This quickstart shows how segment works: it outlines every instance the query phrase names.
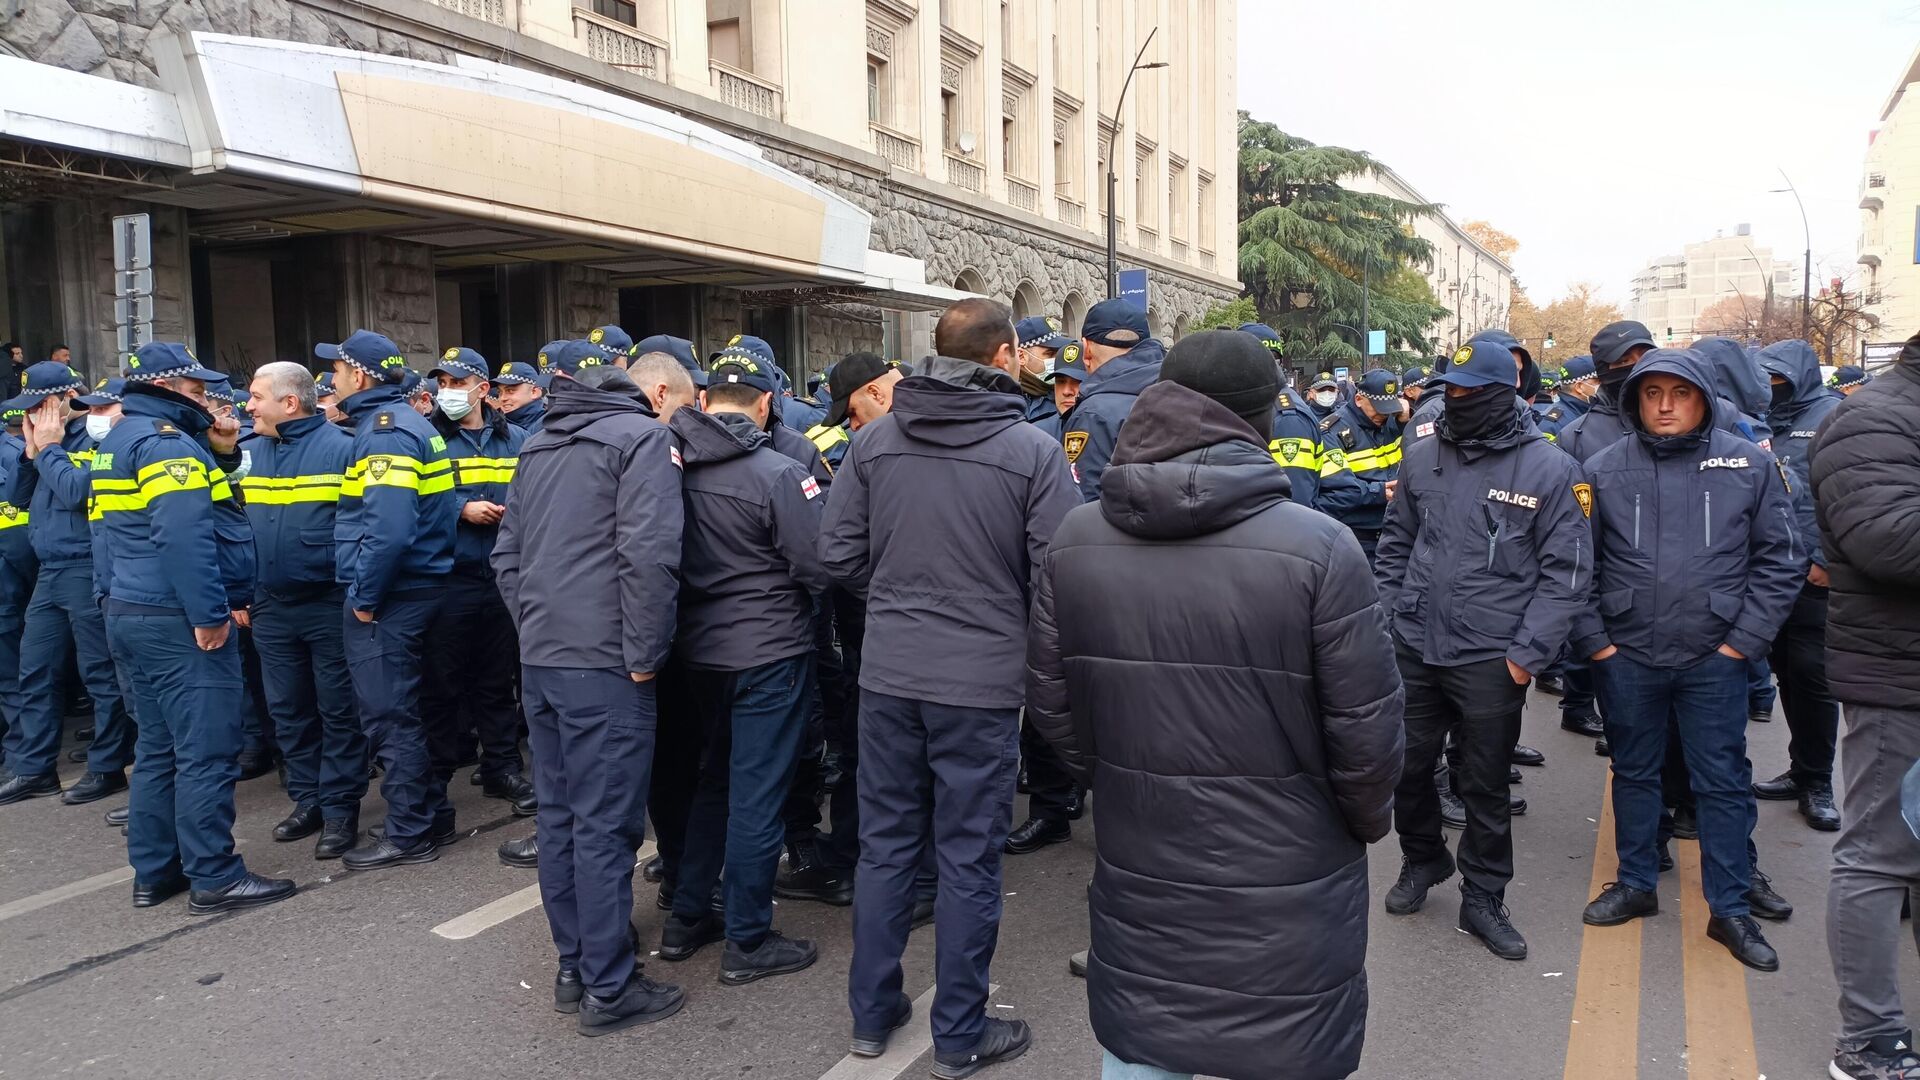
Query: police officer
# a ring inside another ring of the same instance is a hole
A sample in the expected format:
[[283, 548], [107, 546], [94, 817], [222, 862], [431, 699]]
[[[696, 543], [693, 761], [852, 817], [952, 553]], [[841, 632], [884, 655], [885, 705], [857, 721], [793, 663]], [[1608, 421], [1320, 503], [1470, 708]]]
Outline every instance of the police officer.
[[409, 408], [402, 389], [406, 361], [390, 338], [358, 329], [341, 343], [316, 345], [315, 356], [333, 363], [335, 382], [355, 432], [336, 514], [336, 581], [345, 587], [344, 646], [360, 720], [383, 769], [381, 792], [388, 806], [384, 831], [341, 857], [347, 869], [364, 870], [432, 861], [454, 837], [454, 813], [443, 778], [434, 769], [419, 704], [425, 637], [445, 594], [453, 560], [456, 517], [452, 470], [444, 440], [426, 419]]
[[1561, 425], [1563, 429], [1575, 419], [1586, 414], [1598, 389], [1598, 381], [1595, 363], [1589, 354], [1573, 357], [1559, 372], [1559, 406], [1567, 412]]
[[321, 861], [340, 857], [358, 841], [359, 804], [367, 789], [367, 743], [356, 714], [344, 648], [344, 594], [335, 577], [335, 523], [342, 481], [351, 461], [353, 436], [316, 413], [316, 385], [303, 365], [278, 361], [259, 368], [249, 386], [248, 411], [254, 422], [254, 437], [247, 441], [251, 466], [239, 485], [255, 538], [257, 570], [253, 604], [246, 615], [261, 661], [264, 694], [286, 769], [286, 789], [295, 809], [272, 829], [275, 841], [292, 842], [319, 833], [314, 856]]
[[1827, 385], [1838, 397], [1843, 399], [1871, 382], [1873, 377], [1859, 366], [1844, 365], [1836, 368], [1833, 374], [1827, 381]]
[[1498, 343], [1483, 341], [1464, 346], [1428, 386], [1443, 389], [1445, 405], [1435, 437], [1417, 443], [1405, 463], [1403, 483], [1389, 508], [1377, 562], [1406, 691], [1407, 760], [1395, 798], [1395, 821], [1404, 853], [1403, 869], [1384, 906], [1391, 915], [1419, 911], [1431, 886], [1452, 876], [1456, 862], [1446, 851], [1433, 777], [1443, 738], [1451, 731], [1460, 752], [1456, 789], [1468, 812], [1458, 858], [1464, 880], [1458, 926], [1503, 959], [1523, 959], [1528, 948], [1506, 913], [1504, 891], [1513, 874], [1508, 781], [1509, 761], [1518, 737], [1528, 681], [1558, 655], [1588, 597], [1592, 558], [1587, 516], [1592, 497], [1576, 463], [1523, 424], [1513, 356]]
[[62, 733], [62, 677], [70, 642], [94, 710], [94, 737], [87, 750], [87, 772], [62, 798], [68, 805], [90, 802], [127, 788], [125, 770], [133, 756], [134, 727], [122, 698], [101, 613], [95, 600], [93, 556], [87, 504], [88, 476], [99, 440], [89, 432], [86, 416], [68, 417], [69, 404], [86, 386], [77, 373], [62, 363], [46, 361], [27, 368], [25, 393], [13, 403], [26, 408], [24, 464], [13, 473], [9, 504], [29, 508], [28, 536], [39, 562], [39, 575], [25, 612], [20, 647], [18, 728], [7, 762], [12, 777], [0, 785], [0, 805], [61, 792], [55, 767]]
[[1772, 385], [1772, 402], [1767, 418], [1772, 434], [1770, 449], [1791, 478], [1790, 496], [1799, 551], [1812, 555], [1806, 576], [1768, 657], [1791, 735], [1788, 771], [1753, 786], [1755, 795], [1770, 800], [1796, 800], [1803, 819], [1817, 831], [1837, 831], [1841, 821], [1833, 799], [1832, 772], [1838, 728], [1838, 706], [1827, 683], [1825, 634], [1829, 589], [1826, 562], [1809, 480], [1816, 437], [1822, 423], [1841, 402], [1822, 384], [1819, 360], [1807, 341], [1791, 340], [1767, 345], [1757, 356]]
[[[935, 325], [935, 355], [892, 388], [892, 411], [864, 426], [834, 484], [822, 528], [822, 560], [838, 582], [867, 596], [870, 633], [862, 656], [860, 738], [861, 855], [855, 884], [854, 947], [849, 976], [854, 1055], [877, 1056], [911, 1013], [900, 964], [911, 924], [915, 878], [928, 848], [938, 850], [940, 896], [935, 906], [937, 985], [932, 1013], [935, 1076], [969, 1076], [985, 1065], [1023, 1053], [1032, 1040], [1027, 1025], [986, 1016], [988, 977], [1001, 908], [1000, 853], [1010, 816], [1030, 583], [1055, 527], [1077, 501], [1060, 448], [1022, 420], [1011, 313], [993, 301], [974, 299], [954, 304]], [[1110, 358], [1122, 354], [1114, 332], [1145, 321], [1141, 312], [1114, 312], [1089, 317], [1090, 337]], [[1159, 366], [1156, 342], [1150, 354], [1126, 366]]]
[[1401, 391], [1411, 416], [1411, 411], [1417, 407], [1422, 397], [1424, 384], [1431, 374], [1431, 369], [1422, 365], [1410, 365], [1401, 374]]
[[541, 430], [546, 406], [540, 373], [534, 365], [520, 362], [504, 363], [492, 380], [495, 402], [511, 423], [531, 436]]
[[333, 384], [333, 372], [328, 370], [315, 375], [316, 407], [327, 422], [342, 426], [349, 426], [345, 415], [338, 407], [338, 395]]
[[1698, 803], [1703, 885], [1711, 915], [1706, 934], [1751, 968], [1776, 971], [1779, 959], [1753, 921], [1751, 836], [1756, 814], [1745, 741], [1746, 659], [1765, 654], [1792, 608], [1806, 576], [1807, 548], [1795, 535], [1785, 464], [1769, 460], [1757, 445], [1716, 427], [1714, 383], [1705, 360], [1692, 350], [1653, 350], [1639, 359], [1621, 390], [1620, 407], [1633, 433], [1588, 460], [1596, 522], [1596, 609], [1581, 614], [1576, 637], [1578, 655], [1589, 657], [1607, 705], [1619, 878], [1588, 905], [1583, 918], [1590, 925], [1611, 925], [1658, 912], [1656, 843], [1663, 806], [1661, 767], [1672, 729], [1677, 729]]
[[[549, 356], [555, 371], [545, 429], [524, 445], [491, 560], [504, 602], [516, 625], [537, 796], [537, 857], [544, 908], [559, 957], [553, 995], [557, 1011], [578, 1014], [578, 1031], [598, 1036], [672, 1016], [685, 1000], [679, 988], [655, 983], [642, 974], [631, 931], [634, 853], [641, 841], [656, 726], [655, 677], [668, 657], [674, 628], [684, 517], [680, 450], [639, 389], [589, 341], [567, 343]], [[692, 400], [691, 382], [676, 397]]]
[[1058, 353], [1074, 340], [1061, 332], [1059, 318], [1052, 316], [1031, 316], [1016, 323], [1017, 350], [1020, 367], [1021, 393], [1026, 400], [1028, 421], [1041, 421], [1060, 414], [1054, 405], [1053, 386], [1046, 380]]
[[34, 466], [25, 458], [25, 443], [20, 431], [26, 416], [25, 403], [8, 400], [0, 405], [0, 500], [0, 748], [0, 784], [11, 777], [4, 764], [13, 757], [20, 732], [19, 713], [21, 702], [19, 689], [20, 649], [25, 614], [38, 573], [38, 561], [29, 538], [29, 507], [9, 502], [15, 475]]
[[[682, 446], [686, 504], [676, 653], [689, 672], [690, 695], [705, 744], [678, 873], [673, 915], [662, 930], [661, 958], [682, 961], [707, 943], [725, 939], [721, 983], [735, 985], [805, 969], [818, 958], [812, 942], [787, 938], [772, 928], [774, 881], [784, 834], [781, 817], [807, 725], [814, 680], [815, 596], [829, 584], [818, 554], [818, 527], [825, 490], [804, 466], [775, 451], [768, 435], [777, 381], [751, 354], [736, 347], [724, 350], [710, 371], [704, 412], [681, 408], [668, 421]], [[724, 861], [725, 924], [708, 911], [710, 892], [721, 880]]]
[[586, 340], [592, 344], [600, 346], [608, 356], [613, 364], [624, 369], [631, 358], [631, 353], [634, 343], [630, 335], [619, 326], [610, 324], [589, 331]]
[[453, 500], [457, 515], [453, 567], [446, 596], [429, 626], [420, 709], [444, 781], [459, 763], [473, 760], [476, 731], [480, 747], [475, 778], [487, 796], [507, 801], [516, 815], [531, 816], [538, 807], [519, 749], [521, 723], [515, 692], [516, 653], [512, 625], [499, 594], [489, 562], [525, 432], [488, 403], [489, 365], [474, 349], [449, 348], [429, 374], [438, 382], [433, 426], [445, 442], [453, 476]]
[[1131, 301], [1115, 298], [1096, 303], [1082, 322], [1082, 358], [1088, 372], [1073, 409], [1062, 421], [1064, 451], [1084, 502], [1098, 501], [1100, 491], [1099, 482], [1113, 452], [1118, 432], [1139, 393], [1157, 380], [1165, 352], [1164, 344], [1149, 336], [1147, 313]]
[[[1287, 386], [1281, 377], [1270, 441], [1268, 448], [1276, 463], [1282, 467], [1291, 481], [1291, 500], [1312, 507], [1317, 499], [1321, 462], [1318, 420], [1297, 391]], [[1283, 343], [1277, 331], [1265, 324], [1251, 323], [1239, 327], [1240, 331], [1259, 339], [1278, 365], [1282, 362]]]
[[1335, 408], [1340, 402], [1340, 387], [1330, 372], [1323, 371], [1318, 374], [1310, 385], [1306, 398], [1306, 403], [1310, 411], [1315, 414], [1316, 424], [1330, 416]]
[[1064, 419], [1077, 402], [1080, 390], [1087, 376], [1081, 343], [1071, 340], [1059, 353], [1045, 379], [1052, 389], [1054, 413], [1034, 423], [1056, 440], [1061, 439]]
[[276, 902], [294, 894], [294, 882], [250, 873], [233, 847], [235, 760], [240, 744], [240, 717], [228, 704], [243, 692], [237, 642], [232, 633], [237, 615], [248, 608], [255, 566], [251, 529], [205, 439], [215, 423], [203, 387], [218, 376], [203, 367], [182, 344], [144, 344], [130, 360], [123, 417], [100, 446], [90, 476], [98, 566], [109, 627], [119, 653], [133, 660], [130, 675], [142, 718], [126, 829], [135, 908], [153, 906], [190, 887], [189, 914], [205, 915]]
[[1395, 373], [1382, 369], [1366, 371], [1357, 385], [1355, 400], [1340, 406], [1320, 422], [1321, 482], [1315, 505], [1350, 528], [1372, 561], [1402, 456], [1403, 403]]
[[1591, 356], [1596, 368], [1599, 391], [1590, 399], [1588, 412], [1564, 426], [1557, 441], [1562, 448], [1582, 463], [1629, 433], [1629, 423], [1622, 417], [1619, 392], [1639, 358], [1656, 347], [1650, 331], [1640, 322], [1626, 320], [1609, 324], [1597, 333], [1590, 343]]

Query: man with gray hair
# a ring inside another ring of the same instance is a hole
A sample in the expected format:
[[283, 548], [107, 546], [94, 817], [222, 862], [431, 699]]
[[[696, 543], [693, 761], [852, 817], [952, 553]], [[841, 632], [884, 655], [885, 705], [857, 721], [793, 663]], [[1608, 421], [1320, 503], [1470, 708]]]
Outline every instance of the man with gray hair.
[[334, 525], [342, 478], [351, 460], [353, 437], [318, 414], [315, 380], [302, 364], [277, 361], [260, 367], [250, 385], [247, 407], [254, 420], [254, 433], [246, 442], [253, 466], [240, 485], [255, 536], [256, 572], [253, 607], [245, 616], [260, 655], [264, 692], [286, 768], [286, 789], [295, 807], [272, 831], [275, 841], [292, 842], [320, 832], [315, 858], [336, 859], [357, 841], [359, 804], [367, 789], [367, 742], [358, 722], [344, 650], [343, 589], [335, 580]]

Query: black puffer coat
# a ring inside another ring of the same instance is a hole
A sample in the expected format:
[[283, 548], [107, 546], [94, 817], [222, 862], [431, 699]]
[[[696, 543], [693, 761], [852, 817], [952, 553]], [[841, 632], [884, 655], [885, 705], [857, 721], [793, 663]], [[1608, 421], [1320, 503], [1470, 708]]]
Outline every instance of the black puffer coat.
[[1368, 884], [1365, 844], [1386, 835], [1403, 760], [1403, 694], [1370, 569], [1350, 530], [1288, 499], [1288, 483], [1250, 427], [1210, 398], [1164, 381], [1143, 391], [1121, 435], [1098, 502], [1071, 510], [1055, 535], [1043, 567], [1028, 640], [1028, 717], [1083, 777], [1094, 776], [1097, 859], [1091, 895], [1090, 1018], [1099, 1043], [1127, 1061], [1239, 1080], [1342, 1078], [1358, 1067], [1365, 1029]]
[[1911, 710], [1920, 702], [1920, 434], [1920, 337], [1907, 342], [1894, 369], [1843, 400], [1820, 429], [1811, 466], [1811, 480], [1831, 588], [1827, 627], [1828, 681], [1835, 698], [1847, 703]]

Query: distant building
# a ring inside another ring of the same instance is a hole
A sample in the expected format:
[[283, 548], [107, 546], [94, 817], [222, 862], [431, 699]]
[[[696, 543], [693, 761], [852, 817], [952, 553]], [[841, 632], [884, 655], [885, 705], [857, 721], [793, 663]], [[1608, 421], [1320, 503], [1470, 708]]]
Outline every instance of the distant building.
[[1920, 50], [1915, 50], [1879, 113], [1879, 128], [1871, 135], [1865, 157], [1860, 191], [1861, 229], [1857, 244], [1866, 312], [1879, 319], [1879, 327], [1868, 334], [1872, 341], [1901, 341], [1920, 328], [1920, 236], [1915, 235], [1920, 204], [1920, 94], [1910, 98], [1906, 92], [1920, 81]]
[[1629, 317], [1646, 325], [1661, 344], [1685, 344], [1696, 338], [1696, 318], [1714, 304], [1729, 297], [1745, 297], [1758, 313], [1770, 291], [1773, 297], [1798, 296], [1793, 262], [1775, 259], [1770, 248], [1755, 245], [1749, 225], [1740, 224], [1731, 236], [1716, 234], [1715, 238], [1685, 245], [1682, 254], [1657, 257], [1635, 276], [1632, 284]]
[[[1439, 304], [1452, 312], [1431, 330], [1437, 351], [1449, 351], [1482, 329], [1506, 329], [1515, 278], [1513, 269], [1473, 239], [1453, 219], [1442, 212], [1414, 219], [1413, 231], [1434, 246], [1433, 264], [1421, 268]], [[1341, 179], [1343, 184], [1353, 190], [1382, 194], [1406, 201], [1424, 204], [1430, 201], [1392, 169], [1382, 167], [1377, 175], [1364, 174]]]

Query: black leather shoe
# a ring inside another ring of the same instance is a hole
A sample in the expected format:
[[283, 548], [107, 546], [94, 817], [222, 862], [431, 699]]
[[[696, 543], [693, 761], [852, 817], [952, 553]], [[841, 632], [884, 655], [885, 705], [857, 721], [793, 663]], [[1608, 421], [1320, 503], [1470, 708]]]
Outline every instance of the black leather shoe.
[[910, 916], [910, 931], [929, 925], [935, 920], [935, 900], [933, 896], [916, 897]]
[[[95, 730], [91, 725], [75, 729], [74, 735], [75, 741], [79, 743], [89, 743], [95, 738]], [[90, 716], [92, 711], [90, 703], [75, 707], [77, 711], [68, 712], [68, 716]]]
[[1524, 816], [1528, 810], [1528, 801], [1523, 797], [1510, 794], [1508, 802], [1510, 817]]
[[[123, 771], [103, 773], [88, 771], [78, 781], [62, 793], [61, 800], [65, 805], [79, 805], [96, 801], [127, 789], [128, 783]], [[1830, 793], [1826, 804], [1831, 807]]]
[[1420, 864], [1404, 857], [1401, 871], [1398, 880], [1385, 897], [1385, 910], [1391, 915], [1408, 915], [1419, 911], [1423, 906], [1431, 887], [1447, 880], [1454, 874], [1456, 867], [1452, 855], [1447, 855], [1444, 863]]
[[1769, 876], [1755, 869], [1752, 874], [1751, 886], [1744, 896], [1754, 917], [1774, 921], [1786, 921], [1793, 913], [1794, 909], [1791, 903], [1774, 890]]
[[1672, 832], [1674, 837], [1679, 839], [1698, 840], [1698, 822], [1697, 811], [1695, 807], [1683, 805], [1675, 809], [1672, 816]]
[[1617, 882], [1609, 882], [1603, 886], [1601, 894], [1588, 904], [1583, 913], [1583, 923], [1594, 926], [1618, 926], [1633, 919], [1657, 914], [1659, 910], [1657, 894], [1652, 891], [1645, 891]]
[[268, 878], [249, 871], [234, 882], [218, 890], [206, 891], [195, 889], [190, 893], [188, 911], [194, 915], [209, 915], [228, 911], [267, 905], [286, 899], [296, 892], [296, 883], [289, 879]]
[[868, 1058], [877, 1057], [884, 1053], [892, 1032], [903, 1026], [912, 1018], [912, 1000], [903, 993], [898, 998], [895, 1014], [883, 1032], [864, 1032], [856, 1028], [852, 1033], [849, 1052], [855, 1056]]
[[990, 1017], [986, 1020], [982, 1036], [971, 1050], [957, 1053], [936, 1053], [930, 1073], [937, 1080], [960, 1080], [974, 1075], [992, 1064], [1017, 1058], [1026, 1052], [1032, 1044], [1031, 1030], [1024, 1021], [1009, 1021]]
[[519, 773], [510, 773], [486, 779], [481, 786], [486, 797], [502, 799], [509, 802], [515, 816], [531, 816], [538, 812], [538, 804], [532, 783]]
[[1563, 696], [1565, 691], [1564, 683], [1560, 677], [1547, 675], [1536, 676], [1533, 682], [1534, 688], [1543, 693], [1557, 697]]
[[1522, 775], [1518, 767], [1510, 766], [1508, 777], [1510, 785], [1522, 783], [1523, 779]]
[[1790, 772], [1784, 772], [1770, 780], [1754, 782], [1751, 786], [1756, 799], [1772, 801], [1792, 801], [1800, 796], [1800, 787], [1793, 779]]
[[[440, 848], [454, 845], [460, 839], [453, 815], [437, 820], [431, 824], [427, 838]], [[376, 840], [384, 840], [386, 833], [384, 824], [371, 827], [368, 831], [369, 838]]]
[[311, 836], [323, 827], [323, 817], [318, 805], [305, 805], [297, 808], [272, 829], [273, 839], [277, 842], [292, 842]]
[[1591, 713], [1578, 713], [1562, 711], [1560, 725], [1562, 729], [1572, 733], [1598, 739], [1604, 735], [1604, 727], [1599, 717]]
[[1611, 758], [1611, 751], [1610, 744], [1606, 738], [1602, 735], [1595, 744], [1594, 749], [1594, 753], [1598, 756], [1607, 757]]
[[359, 841], [359, 825], [357, 817], [324, 819], [320, 837], [315, 843], [314, 856], [316, 860], [325, 861], [343, 857], [346, 852], [353, 849]]
[[579, 1008], [578, 1029], [582, 1036], [596, 1037], [665, 1019], [677, 1013], [684, 1003], [684, 994], [678, 986], [657, 983], [636, 971], [620, 995], [612, 999], [604, 999], [592, 994], [585, 994]]
[[1766, 940], [1756, 922], [1749, 915], [1727, 918], [1713, 917], [1708, 924], [1707, 937], [1724, 945], [1735, 958], [1748, 967], [1765, 972], [1777, 971], [1779, 967], [1778, 955]]
[[1503, 959], [1518, 961], [1527, 958], [1527, 946], [1523, 936], [1512, 926], [1506, 907], [1498, 898], [1467, 885], [1463, 885], [1461, 906], [1457, 925], [1460, 930], [1480, 940], [1491, 953]]
[[370, 834], [368, 843], [345, 852], [341, 859], [343, 866], [356, 871], [381, 869], [403, 865], [426, 863], [437, 860], [441, 848], [431, 839], [422, 839], [407, 847], [402, 847], [383, 837], [375, 839]]
[[0, 786], [0, 806], [35, 798], [59, 795], [61, 791], [57, 775], [52, 772], [35, 776], [13, 776]]
[[1466, 822], [1466, 814], [1464, 803], [1449, 791], [1440, 792], [1439, 798], [1441, 819], [1444, 826], [1463, 830]]
[[820, 902], [835, 906], [849, 906], [853, 898], [853, 873], [834, 870], [820, 864], [810, 845], [800, 845], [792, 852], [799, 858], [790, 858], [787, 865], [776, 878], [773, 888], [774, 895], [783, 899]]
[[764, 978], [797, 972], [811, 966], [818, 958], [817, 949], [810, 940], [788, 938], [777, 931], [770, 931], [758, 946], [751, 950], [742, 949], [736, 942], [728, 941], [723, 955], [719, 980], [724, 985], [734, 986], [746, 984]]
[[1070, 822], [1081, 820], [1084, 814], [1086, 793], [1076, 786], [1071, 795], [1064, 811], [1065, 818]]
[[86, 763], [89, 759], [90, 753], [89, 748], [85, 747], [76, 747], [66, 752], [66, 760], [71, 763], [78, 764]]
[[1069, 821], [1031, 817], [1008, 834], [1002, 849], [1008, 854], [1024, 854], [1031, 853], [1051, 844], [1065, 843], [1071, 839], [1071, 825]]
[[104, 816], [105, 823], [110, 827], [126, 828], [130, 815], [130, 807], [122, 806], [107, 811]]
[[145, 883], [135, 880], [132, 889], [132, 903], [134, 908], [146, 908], [155, 906], [180, 893], [188, 891], [191, 883], [183, 874], [158, 883]]
[[580, 1010], [580, 1004], [585, 992], [583, 983], [577, 970], [561, 966], [557, 970], [554, 982], [553, 997], [555, 1011], [564, 1014], [577, 1014]]
[[498, 847], [498, 858], [503, 865], [519, 868], [538, 868], [538, 858], [537, 834], [531, 834], [521, 839], [505, 841]]
[[1545, 766], [1545, 756], [1537, 749], [1522, 745], [1516, 745], [1510, 756], [1510, 764], [1515, 765], [1533, 767]]
[[1657, 861], [1658, 873], [1662, 874], [1670, 872], [1675, 868], [1676, 863], [1667, 843], [1663, 842], [1659, 845]]
[[690, 958], [706, 945], [724, 940], [725, 930], [723, 921], [710, 913], [690, 925], [676, 915], [666, 919], [663, 925], [659, 955], [662, 960], [677, 962]]
[[1798, 811], [1810, 827], [1817, 831], [1829, 832], [1838, 831], [1841, 823], [1840, 815], [1835, 805], [1831, 787], [1822, 787], [1802, 790], [1798, 800]]
[[272, 754], [265, 750], [242, 750], [237, 759], [239, 770], [237, 781], [243, 782], [265, 775], [274, 770], [275, 762]]
[[643, 879], [648, 882], [657, 884], [662, 881], [664, 874], [664, 861], [661, 856], [655, 855], [644, 863], [641, 870]]
[[1089, 956], [1089, 951], [1081, 951], [1070, 956], [1068, 967], [1071, 976], [1083, 979], [1087, 978], [1087, 968]]
[[1749, 715], [1750, 722], [1757, 723], [1767, 723], [1772, 721], [1772, 710], [1751, 709]]

